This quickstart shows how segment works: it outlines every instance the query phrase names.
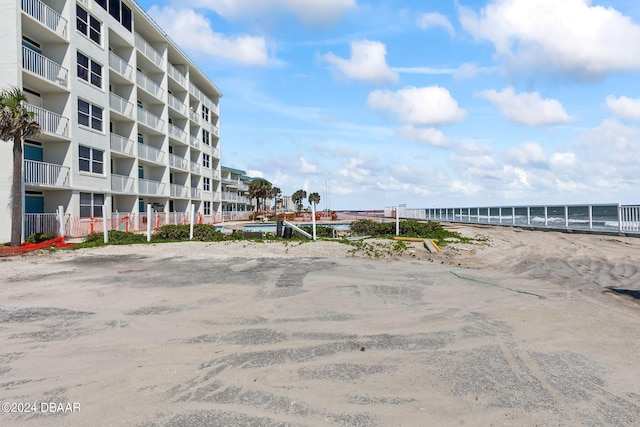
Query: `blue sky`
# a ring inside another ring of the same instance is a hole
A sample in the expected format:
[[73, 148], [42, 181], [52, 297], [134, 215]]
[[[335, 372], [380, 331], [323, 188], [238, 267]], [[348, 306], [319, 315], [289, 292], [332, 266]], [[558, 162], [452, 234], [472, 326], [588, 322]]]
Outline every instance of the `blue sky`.
[[330, 188], [330, 200], [321, 200], [320, 209], [378, 209], [404, 202], [410, 207], [440, 207], [554, 203], [640, 203], [640, 3], [636, 0], [371, 0], [146, 0], [139, 3], [221, 89], [221, 163], [266, 178], [288, 195], [300, 188], [325, 195], [325, 184]]

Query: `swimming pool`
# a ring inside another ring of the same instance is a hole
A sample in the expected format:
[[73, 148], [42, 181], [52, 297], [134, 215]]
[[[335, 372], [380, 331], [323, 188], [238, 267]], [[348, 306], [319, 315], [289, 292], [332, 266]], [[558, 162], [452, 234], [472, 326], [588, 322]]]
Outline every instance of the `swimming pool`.
[[[243, 228], [248, 231], [258, 231], [276, 233], [276, 229], [277, 227], [276, 223], [270, 223], [266, 224], [262, 223], [263, 224], [246, 224]], [[347, 223], [341, 223], [337, 224], [316, 224], [317, 227], [332, 227], [337, 230], [349, 230], [351, 224]], [[312, 226], [312, 223], [294, 223], [294, 225], [299, 226]]]

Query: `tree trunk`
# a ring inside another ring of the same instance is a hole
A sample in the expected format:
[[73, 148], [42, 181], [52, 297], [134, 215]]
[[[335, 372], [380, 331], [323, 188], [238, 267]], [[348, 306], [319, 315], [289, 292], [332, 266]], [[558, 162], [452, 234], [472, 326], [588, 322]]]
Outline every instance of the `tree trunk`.
[[23, 150], [21, 137], [15, 135], [14, 139], [13, 152], [13, 162], [12, 185], [11, 193], [12, 205], [11, 241], [11, 246], [19, 246], [22, 242], [23, 213], [22, 210], [22, 184]]

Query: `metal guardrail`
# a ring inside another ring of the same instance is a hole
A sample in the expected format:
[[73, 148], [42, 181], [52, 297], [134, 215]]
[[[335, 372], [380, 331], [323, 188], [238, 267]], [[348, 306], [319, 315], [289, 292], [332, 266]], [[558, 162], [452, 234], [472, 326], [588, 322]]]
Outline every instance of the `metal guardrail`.
[[[640, 206], [615, 204], [589, 204], [585, 205], [546, 205], [442, 208], [407, 209], [404, 205], [398, 205], [398, 217], [407, 219], [430, 220], [476, 224], [523, 226], [556, 229], [585, 230], [607, 232], [617, 232], [640, 233]], [[395, 208], [385, 208], [385, 217], [395, 217]]]

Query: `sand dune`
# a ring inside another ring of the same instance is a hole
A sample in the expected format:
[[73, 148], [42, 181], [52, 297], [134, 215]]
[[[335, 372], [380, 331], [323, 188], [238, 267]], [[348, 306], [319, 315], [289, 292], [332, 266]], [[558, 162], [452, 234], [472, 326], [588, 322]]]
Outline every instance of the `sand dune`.
[[[489, 237], [488, 245], [455, 244], [434, 256], [419, 246], [403, 257], [378, 259], [350, 255], [348, 246], [330, 242], [296, 244], [235, 242], [218, 244], [192, 243], [132, 246], [33, 254], [0, 260], [0, 402], [78, 403], [81, 412], [0, 413], [0, 425], [136, 426], [323, 425], [366, 426], [413, 425], [640, 425], [640, 304], [630, 295], [639, 290], [640, 239], [617, 237], [465, 227], [462, 233]], [[629, 294], [611, 292], [607, 288], [627, 289]]]

